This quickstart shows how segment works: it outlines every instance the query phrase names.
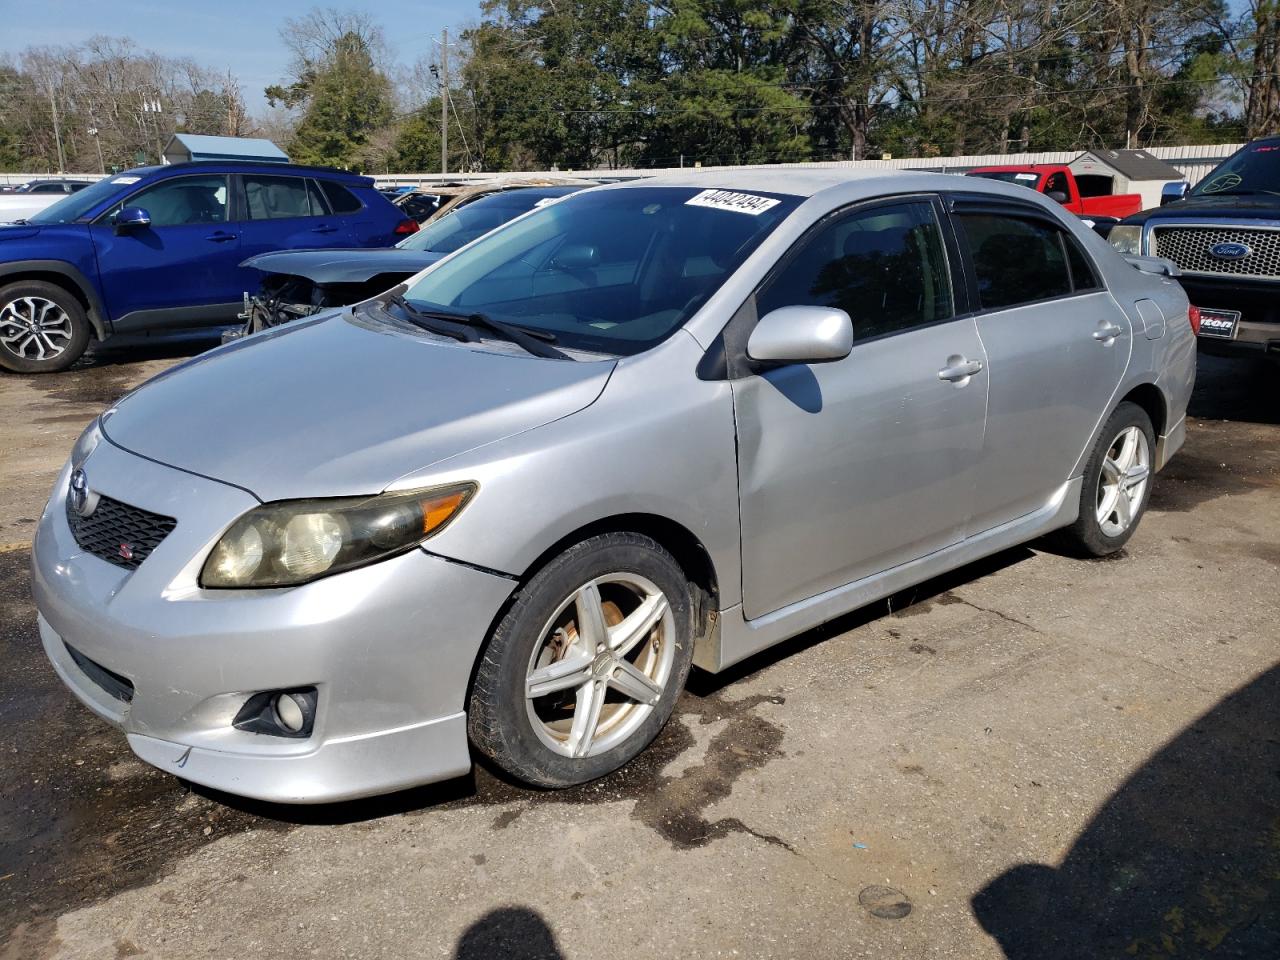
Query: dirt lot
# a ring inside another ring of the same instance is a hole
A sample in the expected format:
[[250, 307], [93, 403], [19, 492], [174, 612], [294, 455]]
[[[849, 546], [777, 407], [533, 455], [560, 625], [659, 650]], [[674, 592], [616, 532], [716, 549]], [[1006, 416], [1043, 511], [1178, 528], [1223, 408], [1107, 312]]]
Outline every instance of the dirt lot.
[[0, 485], [0, 957], [415, 957], [591, 958], [674, 957], [919, 958], [1280, 957], [1280, 370], [1203, 358], [1186, 449], [1157, 481], [1151, 511], [1126, 552], [1110, 562], [1078, 562], [1033, 546], [1015, 549], [801, 638], [722, 677], [696, 676], [666, 732], [642, 760], [605, 781], [563, 793], [532, 793], [486, 775], [373, 801], [322, 808], [275, 808], [197, 791], [132, 759], [122, 739], [65, 693], [40, 653], [29, 594], [27, 552], [36, 517], [74, 437], [97, 410], [195, 344], [113, 352], [63, 376], [0, 378]]

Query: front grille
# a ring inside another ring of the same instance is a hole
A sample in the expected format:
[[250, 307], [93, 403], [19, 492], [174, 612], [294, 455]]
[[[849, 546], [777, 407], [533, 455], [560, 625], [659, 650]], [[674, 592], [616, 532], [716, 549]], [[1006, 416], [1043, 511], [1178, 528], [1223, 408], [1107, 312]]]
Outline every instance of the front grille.
[[176, 526], [176, 520], [129, 505], [105, 496], [99, 496], [96, 507], [89, 516], [81, 516], [73, 507], [69, 492], [66, 507], [67, 519], [76, 541], [82, 549], [106, 561], [128, 569], [136, 569]]
[[106, 668], [92, 660], [64, 641], [64, 645], [73, 660], [84, 674], [113, 698], [129, 704], [132, 700], [134, 695], [134, 685], [129, 679]]
[[[1153, 255], [1171, 259], [1183, 272], [1192, 273], [1267, 278], [1280, 278], [1280, 230], [1227, 226], [1222, 227], [1157, 225], [1153, 229]], [[1253, 252], [1241, 260], [1221, 260], [1210, 254], [1210, 248], [1219, 243], [1238, 243], [1247, 245]]]

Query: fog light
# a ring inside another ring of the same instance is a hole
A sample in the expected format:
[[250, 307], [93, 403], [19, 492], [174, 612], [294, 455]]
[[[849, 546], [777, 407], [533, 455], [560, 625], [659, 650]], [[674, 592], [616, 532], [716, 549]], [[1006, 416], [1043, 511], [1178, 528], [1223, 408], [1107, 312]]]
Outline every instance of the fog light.
[[318, 696], [316, 686], [282, 690], [278, 689], [260, 692], [249, 697], [232, 721], [233, 727], [243, 731], [280, 737], [304, 739], [312, 735], [316, 719]]
[[287, 730], [293, 734], [301, 731], [305, 722], [305, 716], [303, 708], [292, 694], [282, 694], [275, 699], [275, 709], [278, 721]]

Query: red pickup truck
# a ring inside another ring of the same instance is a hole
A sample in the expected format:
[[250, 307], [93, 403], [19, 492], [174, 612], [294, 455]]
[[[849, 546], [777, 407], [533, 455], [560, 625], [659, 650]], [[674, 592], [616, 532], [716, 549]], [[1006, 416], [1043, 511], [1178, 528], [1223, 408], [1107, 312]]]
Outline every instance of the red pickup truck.
[[1018, 183], [1043, 194], [1061, 204], [1067, 209], [1083, 218], [1100, 217], [1121, 219], [1142, 210], [1142, 196], [1134, 194], [1082, 196], [1076, 179], [1068, 166], [1049, 164], [991, 166], [970, 170], [967, 175]]

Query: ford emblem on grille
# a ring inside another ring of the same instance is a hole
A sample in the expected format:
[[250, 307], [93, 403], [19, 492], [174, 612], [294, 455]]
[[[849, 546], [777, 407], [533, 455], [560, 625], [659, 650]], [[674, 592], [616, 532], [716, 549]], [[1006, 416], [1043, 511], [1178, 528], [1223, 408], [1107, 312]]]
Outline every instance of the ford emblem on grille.
[[86, 475], [83, 469], [77, 468], [71, 475], [68, 495], [71, 508], [80, 516], [86, 517], [92, 514], [97, 505], [98, 497], [89, 490]]
[[1222, 242], [1211, 245], [1209, 249], [1210, 255], [1220, 260], [1231, 261], [1237, 261], [1249, 257], [1253, 252], [1251, 247], [1246, 244], [1237, 242]]

